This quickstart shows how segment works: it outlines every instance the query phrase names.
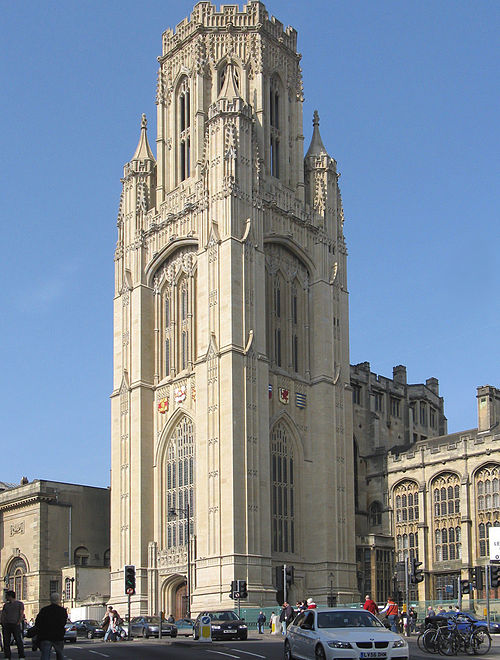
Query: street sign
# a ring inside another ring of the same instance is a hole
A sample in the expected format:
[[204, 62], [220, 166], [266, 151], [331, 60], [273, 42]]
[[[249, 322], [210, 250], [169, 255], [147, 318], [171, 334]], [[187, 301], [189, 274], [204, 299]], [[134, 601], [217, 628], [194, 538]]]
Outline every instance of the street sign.
[[200, 624], [199, 641], [208, 642], [212, 642], [211, 633], [211, 618], [207, 615], [203, 615], [200, 620]]
[[500, 561], [500, 527], [489, 527], [489, 545], [490, 561]]

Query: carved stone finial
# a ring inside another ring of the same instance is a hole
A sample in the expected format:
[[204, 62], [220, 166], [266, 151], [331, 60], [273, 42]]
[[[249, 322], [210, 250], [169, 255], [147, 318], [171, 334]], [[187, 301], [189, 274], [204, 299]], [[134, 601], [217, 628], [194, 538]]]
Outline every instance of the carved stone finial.
[[314, 110], [313, 117], [313, 126], [319, 126], [319, 114], [317, 110]]
[[313, 114], [313, 133], [311, 141], [306, 157], [313, 156], [324, 155], [328, 155], [322, 141], [319, 129], [319, 114], [316, 109]]
[[141, 119], [141, 129], [147, 129], [147, 119], [145, 113], [143, 113]]

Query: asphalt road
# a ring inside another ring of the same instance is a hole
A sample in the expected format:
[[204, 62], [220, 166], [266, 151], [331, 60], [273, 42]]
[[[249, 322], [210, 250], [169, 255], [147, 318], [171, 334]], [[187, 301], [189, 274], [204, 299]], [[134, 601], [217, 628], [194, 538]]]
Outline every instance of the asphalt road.
[[[170, 660], [222, 660], [226, 659], [241, 660], [283, 660], [283, 640], [279, 637], [272, 637], [268, 634], [261, 636], [252, 632], [247, 641], [228, 641], [208, 643], [199, 643], [189, 638], [166, 639], [160, 640], [155, 639], [145, 640], [141, 638], [127, 642], [105, 643], [101, 641], [83, 639], [74, 644], [65, 644], [64, 655], [67, 660], [100, 660], [100, 658], [144, 660], [159, 658]], [[436, 657], [419, 651], [416, 644], [416, 636], [409, 639], [411, 660], [431, 660]], [[485, 658], [500, 658], [500, 634], [492, 637], [493, 642], [490, 652]], [[29, 643], [26, 648], [26, 658], [32, 660], [40, 657], [39, 652], [31, 652]], [[12, 649], [12, 659], [17, 660], [17, 653], [14, 645]], [[457, 657], [465, 660], [466, 656], [462, 654]], [[483, 660], [483, 656], [473, 656], [479, 660]], [[56, 658], [54, 654], [50, 658]]]

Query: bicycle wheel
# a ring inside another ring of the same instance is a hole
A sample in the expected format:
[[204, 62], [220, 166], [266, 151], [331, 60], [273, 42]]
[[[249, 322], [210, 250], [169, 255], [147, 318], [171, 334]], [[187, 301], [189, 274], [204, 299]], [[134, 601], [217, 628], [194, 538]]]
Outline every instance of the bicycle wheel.
[[456, 634], [454, 630], [449, 631], [445, 630], [446, 631], [442, 631], [437, 640], [438, 652], [443, 655], [449, 656], [457, 654], [460, 649], [460, 639]]
[[422, 635], [421, 642], [423, 650], [429, 653], [438, 653], [437, 637], [439, 636], [439, 629], [434, 629], [430, 628], [425, 631]]
[[425, 629], [423, 632], [419, 633], [416, 640], [418, 649], [423, 652], [426, 651], [423, 641], [424, 636], [427, 631]]
[[486, 630], [481, 629], [477, 629], [471, 634], [470, 643], [473, 651], [476, 655], [488, 653], [491, 647], [491, 638], [489, 634]]

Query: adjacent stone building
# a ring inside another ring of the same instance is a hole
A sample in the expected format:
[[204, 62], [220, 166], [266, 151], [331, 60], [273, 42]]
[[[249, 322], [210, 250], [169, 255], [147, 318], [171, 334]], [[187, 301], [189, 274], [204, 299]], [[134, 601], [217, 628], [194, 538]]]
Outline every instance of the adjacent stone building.
[[113, 603], [123, 607], [123, 565], [137, 566], [137, 589], [132, 604], [134, 612], [181, 611], [233, 605], [228, 592], [233, 579], [247, 580], [250, 606], [276, 606], [277, 570], [284, 562], [296, 568], [290, 599], [311, 593], [324, 604], [331, 592], [341, 601], [357, 598], [355, 552], [352, 420], [348, 334], [348, 298], [344, 221], [336, 163], [323, 146], [315, 112], [313, 137], [305, 157], [302, 120], [303, 91], [296, 32], [269, 15], [261, 2], [252, 0], [242, 7], [198, 2], [190, 17], [163, 35], [158, 75], [156, 157], [149, 146], [145, 117], [137, 150], [125, 167], [118, 219], [114, 313], [114, 386], [112, 397], [111, 591]]
[[24, 479], [19, 487], [7, 483], [0, 493], [0, 569], [4, 588], [13, 590], [25, 604], [26, 615], [28, 619], [37, 614], [40, 608], [48, 604], [50, 593], [55, 592], [62, 594], [63, 604], [68, 608], [87, 603], [104, 604], [109, 596], [109, 489], [105, 489], [43, 480], [28, 481]]

